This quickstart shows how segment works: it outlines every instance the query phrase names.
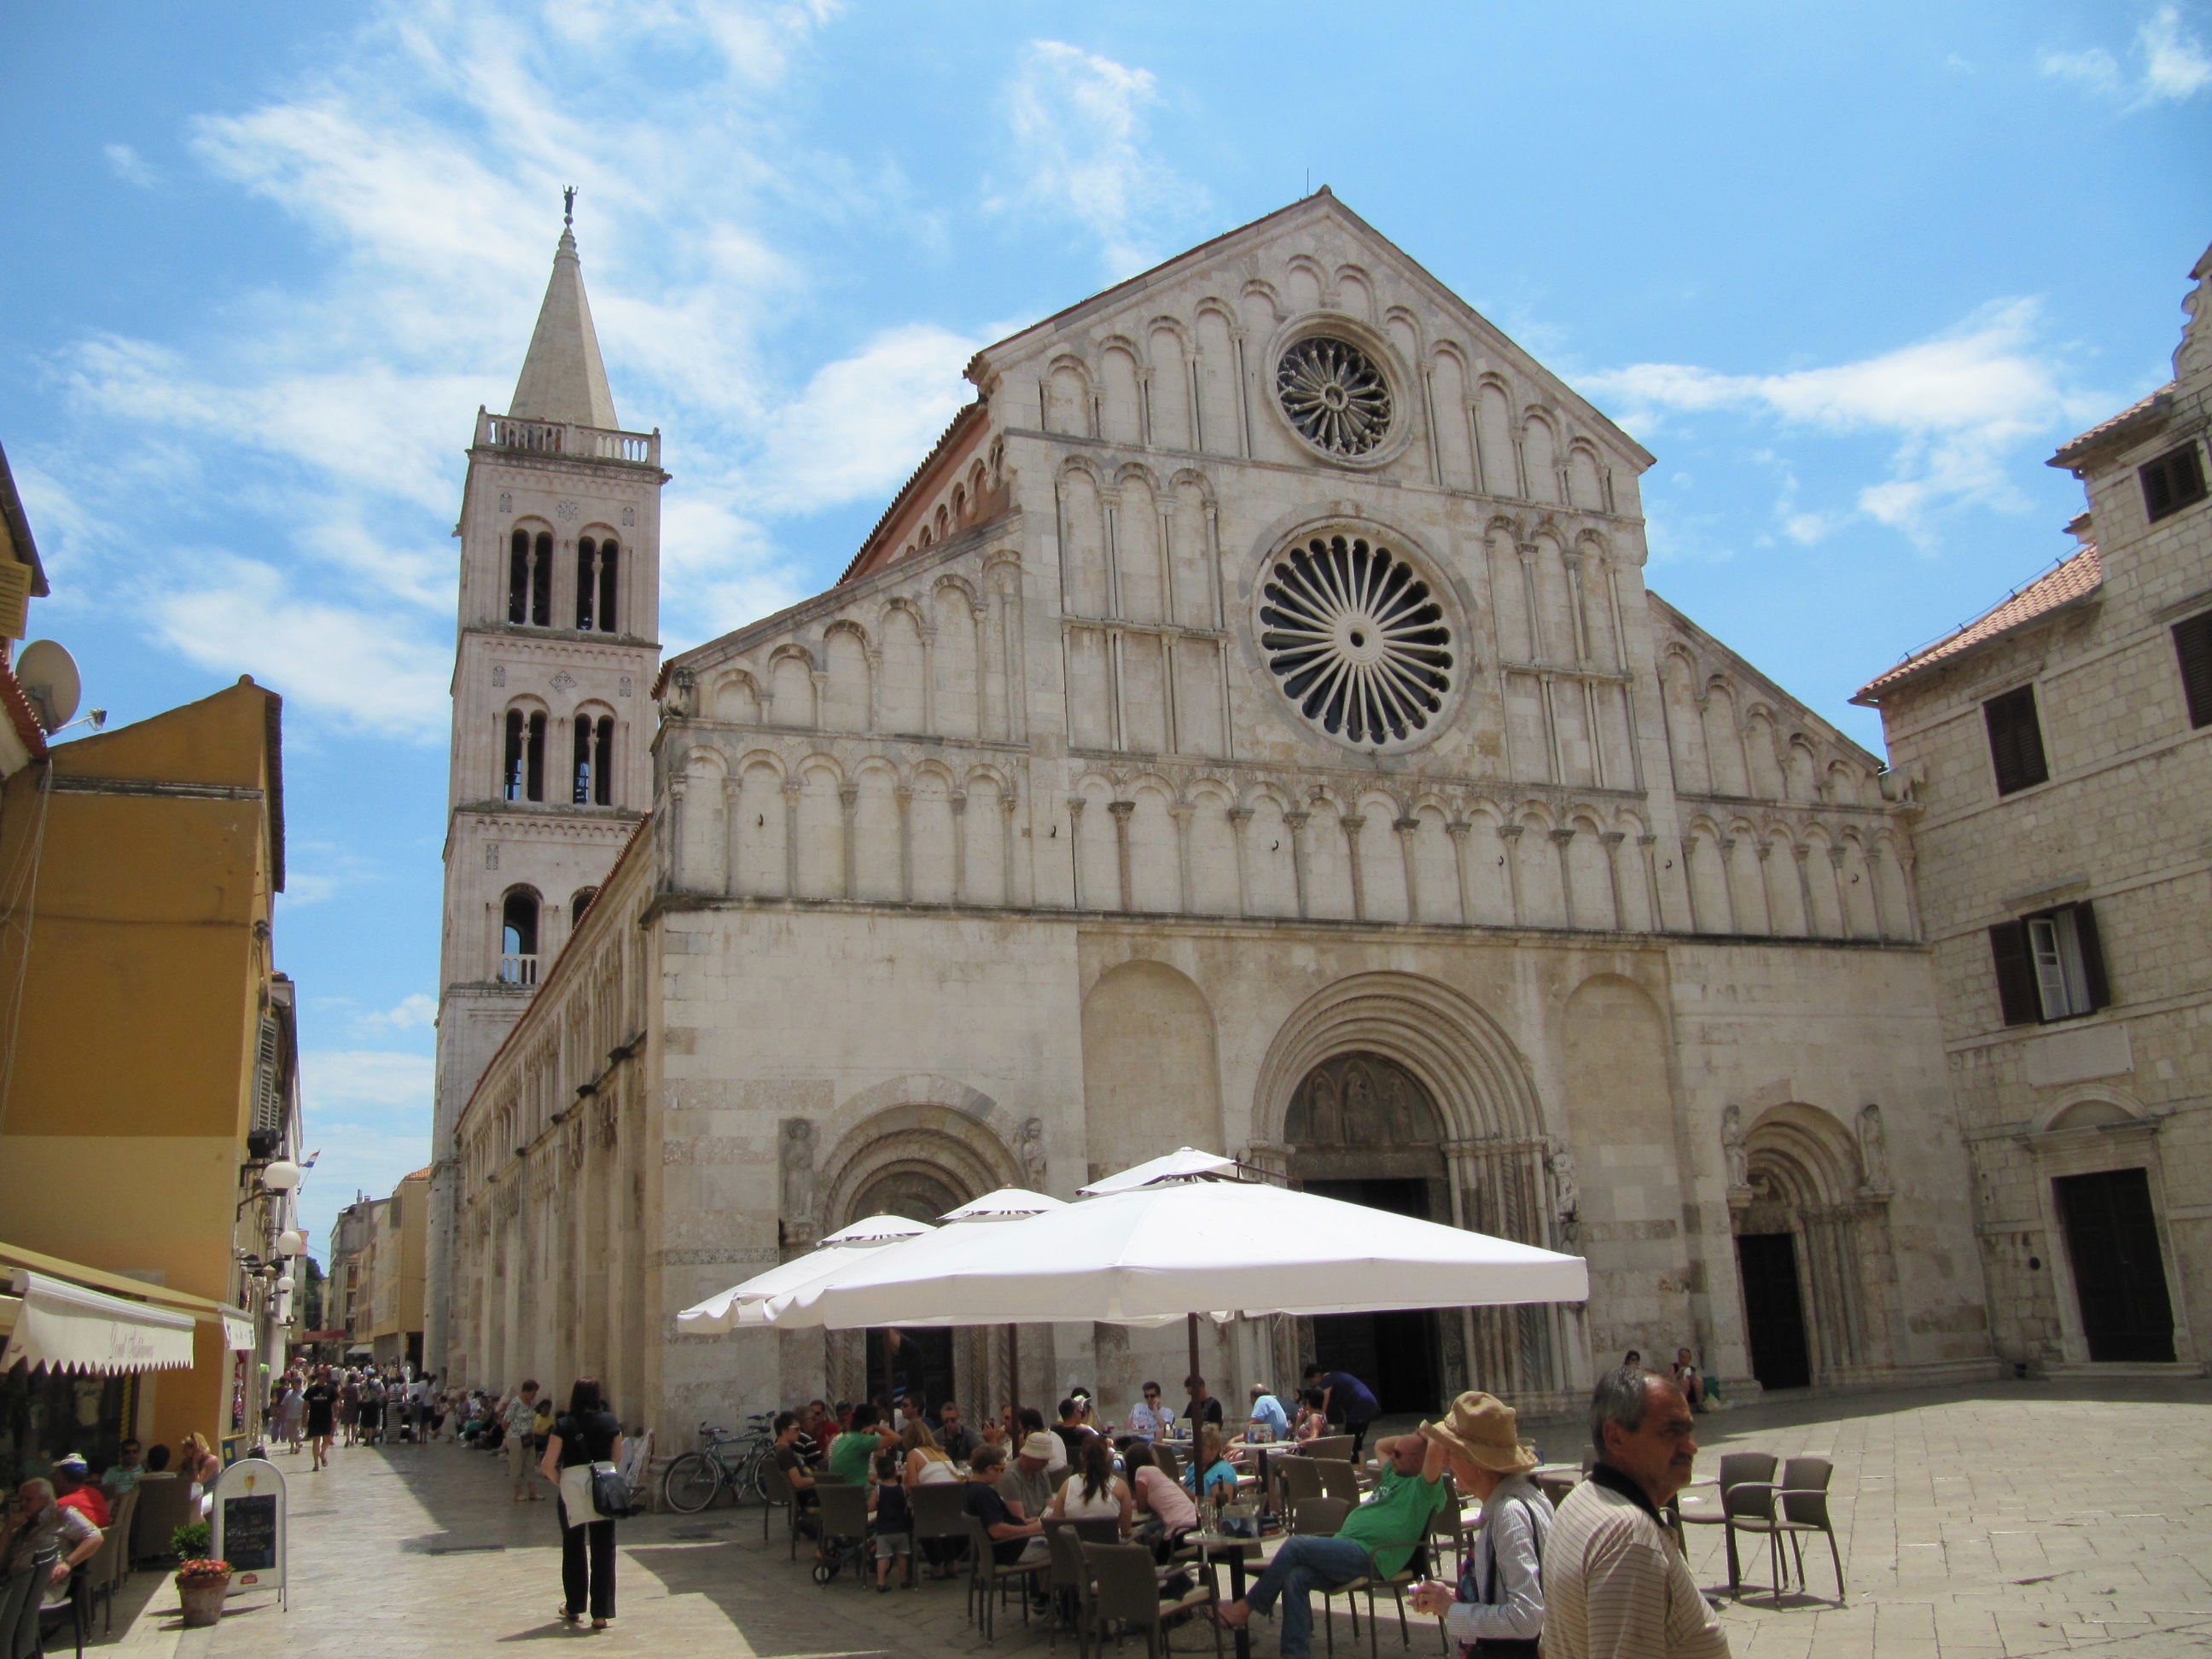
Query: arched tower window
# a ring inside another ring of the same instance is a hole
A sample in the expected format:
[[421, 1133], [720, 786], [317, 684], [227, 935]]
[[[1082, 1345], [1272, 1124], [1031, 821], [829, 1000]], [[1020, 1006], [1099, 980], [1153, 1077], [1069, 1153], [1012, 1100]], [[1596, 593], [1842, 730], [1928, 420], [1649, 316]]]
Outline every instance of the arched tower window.
[[511, 533], [507, 620], [511, 623], [550, 627], [551, 621], [551, 574], [554, 541], [550, 532], [540, 532], [533, 537], [530, 531], [519, 527]]
[[502, 905], [501, 953], [499, 976], [501, 982], [510, 985], [532, 986], [538, 981], [540, 900], [530, 888], [517, 888], [506, 894]]
[[615, 538], [596, 539], [589, 536], [580, 538], [578, 546], [576, 628], [584, 631], [616, 632], [617, 626], [617, 593], [619, 549]]
[[612, 805], [612, 763], [614, 722], [611, 717], [580, 713], [573, 720], [574, 762], [572, 801], [574, 805]]
[[545, 713], [512, 708], [505, 715], [505, 755], [502, 787], [503, 798], [510, 802], [544, 800]]
[[570, 907], [571, 927], [580, 920], [596, 896], [599, 889], [588, 886], [578, 890], [572, 896]]

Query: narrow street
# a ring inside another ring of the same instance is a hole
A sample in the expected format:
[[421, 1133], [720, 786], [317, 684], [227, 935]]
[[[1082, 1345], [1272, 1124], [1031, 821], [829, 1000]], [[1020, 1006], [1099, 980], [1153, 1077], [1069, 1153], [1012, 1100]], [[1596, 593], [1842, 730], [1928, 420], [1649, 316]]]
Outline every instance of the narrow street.
[[[2054, 1384], [1869, 1396], [1740, 1410], [1701, 1422], [1701, 1474], [1731, 1447], [1830, 1456], [1850, 1599], [1834, 1608], [1826, 1547], [1811, 1540], [1806, 1565], [1814, 1595], [1775, 1607], [1756, 1596], [1723, 1613], [1735, 1653], [1760, 1659], [2002, 1659], [2086, 1650], [2142, 1659], [2212, 1652], [2212, 1390], [2198, 1383], [2104, 1383], [2094, 1395]], [[966, 1623], [957, 1583], [878, 1595], [850, 1577], [822, 1589], [787, 1558], [780, 1528], [763, 1546], [757, 1510], [645, 1517], [623, 1525], [617, 1623], [599, 1637], [558, 1625], [559, 1561], [551, 1504], [515, 1506], [495, 1459], [440, 1445], [347, 1450], [320, 1476], [281, 1456], [290, 1483], [295, 1579], [289, 1613], [268, 1598], [240, 1597], [214, 1630], [181, 1632], [167, 1576], [142, 1573], [118, 1613], [116, 1644], [139, 1659], [229, 1659], [493, 1655], [518, 1640], [587, 1641], [606, 1653], [707, 1653], [782, 1659], [977, 1653], [984, 1645]], [[1696, 1528], [1689, 1542], [1702, 1583], [1725, 1578], [1718, 1528]], [[1001, 1626], [997, 1651], [1042, 1650], [1046, 1635], [1014, 1615]], [[1571, 1430], [1562, 1425], [1537, 1433], [1547, 1455], [1573, 1456]], [[1179, 1632], [1176, 1650], [1212, 1650], [1206, 1632]], [[1273, 1626], [1260, 1622], [1255, 1653], [1275, 1654]], [[1764, 1577], [1764, 1556], [1746, 1542], [1746, 1576]], [[1413, 1632], [1412, 1654], [1432, 1652], [1432, 1627]]]

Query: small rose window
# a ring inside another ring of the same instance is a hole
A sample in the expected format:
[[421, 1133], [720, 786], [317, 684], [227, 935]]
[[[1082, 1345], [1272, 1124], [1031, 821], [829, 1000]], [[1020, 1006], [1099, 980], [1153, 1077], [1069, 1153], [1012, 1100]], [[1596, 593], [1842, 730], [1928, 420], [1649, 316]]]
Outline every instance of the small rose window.
[[1278, 394], [1285, 414], [1301, 435], [1326, 453], [1346, 457], [1362, 456], [1376, 448], [1389, 431], [1393, 416], [1393, 401], [1389, 382], [1379, 366], [1360, 348], [1331, 337], [1315, 337], [1295, 343], [1283, 355], [1277, 371]]

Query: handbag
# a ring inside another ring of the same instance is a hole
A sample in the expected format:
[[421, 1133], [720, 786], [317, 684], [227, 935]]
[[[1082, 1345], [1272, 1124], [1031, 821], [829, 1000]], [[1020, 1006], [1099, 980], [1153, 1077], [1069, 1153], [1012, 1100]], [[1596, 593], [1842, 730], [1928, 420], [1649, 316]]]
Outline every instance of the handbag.
[[600, 1519], [627, 1519], [638, 1512], [630, 1486], [616, 1464], [611, 1462], [598, 1462], [590, 1465], [590, 1488], [592, 1508]]

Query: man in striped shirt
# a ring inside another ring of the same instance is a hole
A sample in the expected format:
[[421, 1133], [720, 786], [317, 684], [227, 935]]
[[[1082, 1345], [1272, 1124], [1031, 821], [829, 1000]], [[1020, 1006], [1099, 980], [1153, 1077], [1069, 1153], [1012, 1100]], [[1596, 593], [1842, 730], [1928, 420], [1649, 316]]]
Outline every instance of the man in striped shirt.
[[1691, 1479], [1697, 1449], [1690, 1405], [1671, 1379], [1626, 1365], [1601, 1377], [1592, 1397], [1590, 1424], [1598, 1464], [1561, 1504], [1546, 1543], [1542, 1572], [1547, 1607], [1543, 1640], [1546, 1659], [1727, 1659], [1729, 1642], [1695, 1583], [1674, 1533], [1662, 1518], [1663, 1509]]

